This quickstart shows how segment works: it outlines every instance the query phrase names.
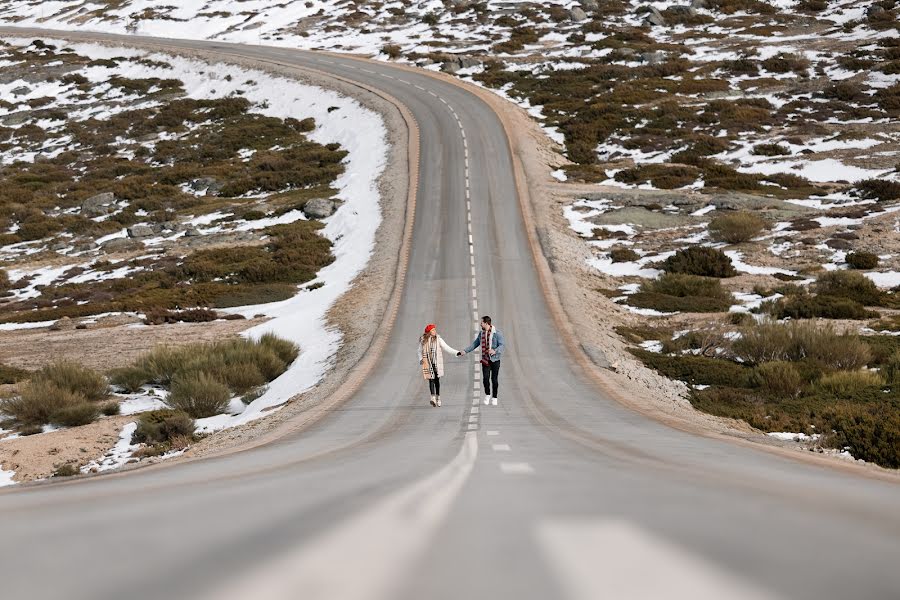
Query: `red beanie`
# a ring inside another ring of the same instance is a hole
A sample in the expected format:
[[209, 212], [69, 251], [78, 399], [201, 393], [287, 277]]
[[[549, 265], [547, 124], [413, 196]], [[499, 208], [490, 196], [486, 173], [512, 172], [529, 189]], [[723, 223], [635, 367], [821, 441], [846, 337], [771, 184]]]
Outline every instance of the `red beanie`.
[[435, 324], [428, 324], [425, 328], [425, 333], [428, 333], [437, 328]]

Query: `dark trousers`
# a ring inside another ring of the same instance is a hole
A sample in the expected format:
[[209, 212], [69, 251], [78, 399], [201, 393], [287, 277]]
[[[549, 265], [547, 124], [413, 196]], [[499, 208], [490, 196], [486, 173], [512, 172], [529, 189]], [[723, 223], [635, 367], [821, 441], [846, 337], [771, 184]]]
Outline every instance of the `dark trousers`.
[[434, 377], [433, 379], [429, 379], [429, 387], [431, 395], [436, 396], [440, 396], [440, 381], [439, 377]]
[[494, 398], [498, 398], [498, 389], [499, 385], [498, 380], [499, 376], [500, 362], [496, 361], [497, 362], [490, 362], [487, 365], [482, 363], [483, 384], [484, 386], [485, 395], [490, 395]]

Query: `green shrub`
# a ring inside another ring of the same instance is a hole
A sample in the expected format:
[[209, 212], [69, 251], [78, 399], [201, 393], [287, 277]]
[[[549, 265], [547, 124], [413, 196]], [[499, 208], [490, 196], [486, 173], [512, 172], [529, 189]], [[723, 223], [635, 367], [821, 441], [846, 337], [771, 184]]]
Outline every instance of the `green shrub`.
[[816, 279], [815, 288], [817, 294], [848, 298], [866, 306], [880, 306], [884, 301], [884, 295], [873, 282], [862, 274], [854, 271], [842, 270], [824, 272]]
[[873, 253], [862, 251], [855, 251], [847, 254], [846, 261], [849, 266], [854, 269], [865, 270], [877, 268], [879, 261], [879, 259], [877, 255]]
[[99, 415], [99, 411], [96, 404], [88, 402], [81, 403], [63, 407], [54, 411], [50, 417], [50, 422], [56, 425], [67, 427], [86, 425], [95, 421]]
[[751, 387], [750, 379], [753, 370], [747, 367], [728, 360], [691, 355], [692, 354], [670, 356], [647, 351], [642, 349], [628, 349], [646, 365], [658, 371], [667, 377], [680, 380], [693, 385], [707, 385]]
[[290, 365], [299, 356], [300, 350], [298, 346], [292, 342], [278, 337], [273, 333], [265, 333], [259, 339], [257, 343], [261, 346], [272, 350], [286, 365]]
[[176, 376], [172, 383], [170, 392], [165, 401], [172, 408], [183, 411], [194, 418], [205, 418], [220, 414], [227, 410], [231, 395], [228, 387], [224, 384], [206, 373], [196, 372], [197, 373], [180, 374]]
[[651, 309], [663, 312], [688, 312], [701, 313], [722, 312], [730, 308], [731, 302], [721, 299], [698, 296], [680, 297], [650, 292], [638, 292], [627, 296], [627, 304], [632, 307]]
[[[142, 370], [148, 377], [147, 381], [166, 386], [170, 385], [175, 375], [182, 367], [185, 357], [184, 352], [176, 348], [165, 346], [158, 346], [142, 356], [135, 368]], [[136, 381], [136, 373], [132, 374], [135, 378], [131, 381]]]
[[868, 344], [857, 335], [836, 333], [833, 327], [808, 321], [783, 323], [771, 322], [757, 323], [743, 330], [741, 337], [731, 343], [731, 351], [738, 358], [749, 364], [759, 364], [775, 361], [788, 361], [795, 362], [809, 360], [828, 368], [853, 370], [862, 368], [872, 359], [872, 353]]
[[885, 180], [869, 179], [855, 183], [854, 188], [862, 198], [867, 199], [876, 200], [880, 202], [886, 202], [900, 199], [900, 182]]
[[792, 363], [779, 361], [761, 363], [754, 371], [753, 378], [753, 383], [770, 394], [783, 397], [795, 397], [802, 391], [804, 382], [798, 370]]
[[710, 235], [715, 240], [735, 244], [745, 242], [759, 235], [767, 226], [766, 220], [752, 213], [746, 212], [724, 213], [710, 220], [709, 227]]
[[877, 312], [867, 310], [863, 305], [852, 299], [825, 295], [812, 296], [807, 294], [802, 294], [779, 299], [773, 302], [765, 304], [763, 308], [778, 319], [811, 319], [815, 318], [861, 320], [878, 316]]
[[179, 436], [193, 436], [196, 426], [190, 416], [183, 411], [163, 409], [141, 413], [139, 417], [137, 426], [132, 437], [132, 444], [146, 443], [153, 444], [166, 443]]
[[885, 380], [889, 385], [894, 386], [900, 385], [900, 351], [897, 351], [886, 359], [881, 366], [881, 372], [883, 375]]
[[735, 276], [737, 273], [733, 266], [731, 259], [720, 250], [712, 248], [699, 246], [694, 246], [678, 250], [675, 254], [664, 261], [662, 268], [669, 273], [680, 273], [710, 277], [723, 278]]
[[641, 291], [663, 294], [679, 297], [705, 297], [730, 301], [732, 294], [723, 288], [719, 279], [679, 273], [665, 273], [657, 279], [645, 281], [641, 286]]
[[900, 408], [895, 404], [880, 403], [865, 405], [839, 405], [830, 410], [829, 421], [836, 435], [832, 442], [838, 448], [849, 447], [851, 454], [856, 458], [877, 464], [883, 467], [895, 469], [900, 468]]
[[381, 52], [386, 55], [390, 58], [395, 60], [402, 56], [402, 49], [399, 45], [393, 44], [387, 44], [382, 47]]
[[79, 395], [90, 401], [100, 400], [109, 396], [109, 388], [107, 380], [102, 374], [71, 361], [61, 360], [47, 365], [32, 375], [32, 381], [42, 380]]
[[0, 412], [12, 417], [19, 423], [25, 425], [41, 425], [50, 423], [52, 415], [65, 408], [82, 404], [87, 401], [84, 396], [67, 389], [61, 388], [49, 381], [40, 379], [30, 381], [22, 387], [19, 396], [10, 398], [0, 399]]
[[109, 378], [112, 385], [119, 387], [126, 393], [134, 394], [141, 391], [143, 387], [152, 379], [146, 370], [138, 366], [130, 366], [116, 369], [110, 372]]
[[822, 376], [816, 383], [816, 388], [819, 393], [828, 394], [840, 399], [852, 399], [862, 392], [870, 388], [879, 388], [885, 384], [884, 380], [880, 374], [870, 371], [856, 370], [858, 371], [839, 371]]
[[610, 259], [615, 263], [635, 261], [640, 258], [640, 255], [632, 249], [625, 247], [618, 246], [610, 249]]
[[781, 156], [790, 154], [790, 150], [788, 147], [781, 144], [773, 143], [764, 143], [762, 144], [758, 144], [752, 148], [752, 154], [762, 156]]

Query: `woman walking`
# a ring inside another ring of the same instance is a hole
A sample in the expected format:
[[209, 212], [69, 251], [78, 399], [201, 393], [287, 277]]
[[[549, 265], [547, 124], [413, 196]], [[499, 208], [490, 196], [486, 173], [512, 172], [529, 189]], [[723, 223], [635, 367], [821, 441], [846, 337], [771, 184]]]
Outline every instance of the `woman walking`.
[[440, 390], [440, 379], [444, 374], [442, 350], [452, 355], [458, 355], [457, 351], [448, 345], [439, 335], [434, 324], [428, 324], [419, 342], [417, 354], [424, 378], [428, 380], [431, 397], [430, 402], [433, 407], [441, 407]]

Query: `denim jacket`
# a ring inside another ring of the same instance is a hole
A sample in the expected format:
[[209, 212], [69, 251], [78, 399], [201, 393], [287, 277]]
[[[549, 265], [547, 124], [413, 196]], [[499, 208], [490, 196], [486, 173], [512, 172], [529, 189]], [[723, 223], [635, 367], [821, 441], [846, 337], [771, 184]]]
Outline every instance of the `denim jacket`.
[[[496, 328], [493, 329], [493, 337], [491, 347], [496, 351], [493, 355], [488, 357], [491, 362], [499, 362], [505, 347], [504, 339], [500, 331]], [[480, 330], [476, 335], [474, 340], [469, 347], [465, 348], [464, 352], [469, 353], [480, 347], [482, 340], [482, 335], [486, 334], [485, 330]]]

